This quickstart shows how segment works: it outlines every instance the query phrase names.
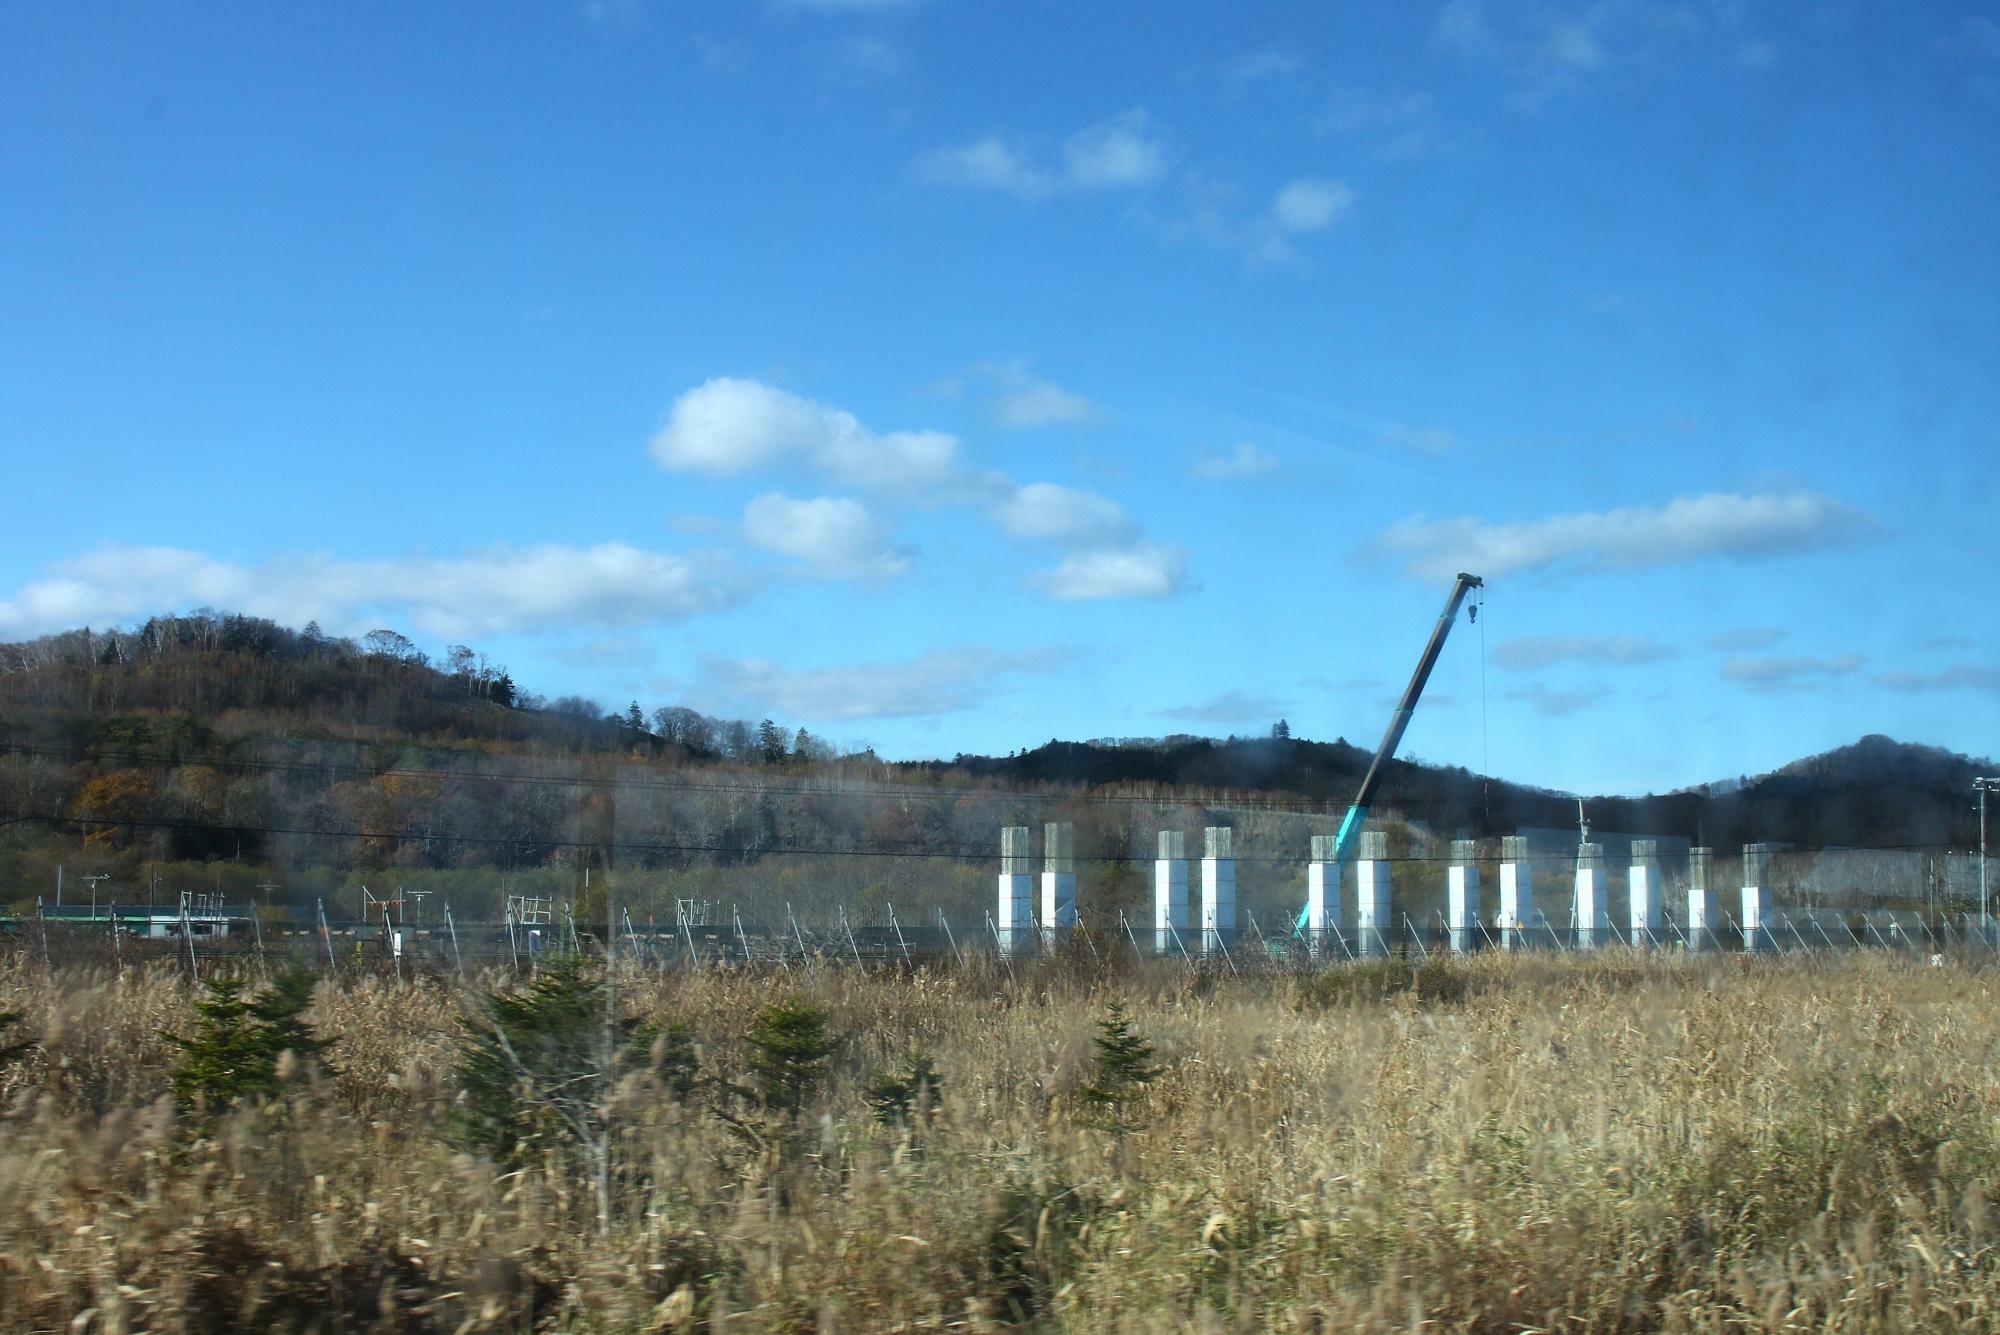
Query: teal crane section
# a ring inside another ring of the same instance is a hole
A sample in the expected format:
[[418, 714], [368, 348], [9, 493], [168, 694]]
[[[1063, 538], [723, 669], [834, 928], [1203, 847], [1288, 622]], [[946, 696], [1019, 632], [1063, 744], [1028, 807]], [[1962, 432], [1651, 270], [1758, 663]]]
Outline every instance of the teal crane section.
[[[1482, 578], [1461, 572], [1433, 631], [1353, 801], [1341, 823], [1336, 836], [1334, 855], [1335, 867], [1344, 866], [1352, 854], [1388, 761], [1392, 759], [1412, 718], [1414, 711], [1461, 607], [1472, 590], [1484, 587]], [[1308, 928], [1308, 910], [1302, 906], [1295, 924], [1293, 937], [1303, 937]]]

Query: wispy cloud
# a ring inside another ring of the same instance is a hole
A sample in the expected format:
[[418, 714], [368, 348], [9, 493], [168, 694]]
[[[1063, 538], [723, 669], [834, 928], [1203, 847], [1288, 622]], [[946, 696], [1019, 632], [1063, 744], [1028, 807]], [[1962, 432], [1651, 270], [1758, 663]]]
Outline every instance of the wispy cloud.
[[1218, 249], [1238, 252], [1254, 264], [1283, 264], [1299, 259], [1297, 241], [1330, 230], [1353, 214], [1356, 195], [1346, 182], [1332, 178], [1299, 176], [1281, 184], [1262, 205], [1238, 183], [1189, 170], [1178, 180], [1178, 201], [1170, 207], [1137, 211], [1134, 216], [1167, 242], [1176, 243], [1191, 239]]
[[1957, 663], [1935, 672], [1919, 672], [1903, 670], [1887, 671], [1877, 674], [1874, 679], [1877, 684], [1898, 692], [1921, 693], [1969, 691], [2000, 694], [2000, 668], [1964, 663]]
[[875, 13], [914, 8], [924, 0], [775, 0], [776, 8], [839, 14]]
[[603, 28], [615, 28], [631, 26], [637, 23], [643, 15], [643, 7], [639, 0], [587, 0], [581, 7], [581, 13], [590, 24]]
[[954, 377], [946, 383], [957, 389], [964, 390], [969, 379], [976, 390], [983, 387], [987, 414], [996, 424], [1013, 429], [1031, 429], [1055, 425], [1087, 425], [1100, 422], [1106, 417], [1102, 409], [1085, 396], [1032, 373], [1025, 358], [982, 362], [971, 367], [964, 378]]
[[1719, 672], [1722, 678], [1758, 691], [1775, 692], [1819, 689], [1832, 679], [1850, 676], [1859, 671], [1866, 661], [1861, 655], [1851, 653], [1834, 656], [1795, 655], [1739, 656], [1726, 661]]
[[1704, 642], [1709, 648], [1730, 652], [1745, 652], [1768, 648], [1784, 639], [1788, 632], [1780, 628], [1766, 626], [1735, 629], [1716, 633], [1706, 638]]
[[757, 578], [721, 553], [661, 553], [608, 542], [587, 548], [552, 545], [524, 548], [495, 547], [452, 558], [410, 557], [379, 560], [345, 560], [322, 556], [279, 558], [247, 565], [170, 547], [108, 547], [52, 566], [49, 573], [0, 602], [0, 637], [20, 638], [86, 625], [102, 626], [168, 611], [213, 606], [294, 624], [315, 620], [350, 633], [387, 620], [404, 621], [423, 632], [447, 637], [594, 626], [632, 626], [680, 620], [735, 605], [755, 591]]
[[1240, 442], [1226, 454], [1206, 456], [1196, 462], [1191, 471], [1196, 478], [1204, 480], [1219, 480], [1238, 479], [1262, 476], [1273, 471], [1278, 463], [1276, 457], [1260, 449], [1250, 442]]
[[1434, 521], [1419, 516], [1390, 526], [1373, 544], [1373, 552], [1401, 562], [1407, 574], [1426, 579], [1448, 578], [1456, 570], [1472, 570], [1489, 578], [1542, 570], [1594, 570], [1672, 565], [1708, 558], [1749, 559], [1788, 555], [1847, 544], [1879, 532], [1879, 525], [1864, 512], [1812, 491], [1719, 493], [1678, 498], [1661, 507], [1634, 506], [1510, 523], [1492, 523], [1468, 516]]
[[1277, 230], [1288, 236], [1304, 235], [1327, 228], [1351, 211], [1355, 193], [1344, 182], [1323, 178], [1301, 177], [1289, 181], [1278, 190], [1271, 207], [1271, 219]]
[[910, 165], [911, 178], [930, 186], [1000, 192], [1033, 202], [1066, 192], [1140, 189], [1156, 183], [1166, 174], [1167, 158], [1163, 141], [1153, 132], [1147, 111], [1137, 107], [1069, 135], [1053, 158], [1045, 158], [1028, 145], [992, 134], [960, 145], [932, 149], [918, 155]]
[[1220, 74], [1225, 91], [1238, 96], [1256, 84], [1290, 80], [1304, 72], [1307, 63], [1297, 52], [1281, 47], [1265, 47], [1243, 52], [1224, 62]]
[[1972, 15], [1962, 19], [1956, 27], [1938, 39], [1938, 46], [1948, 54], [1973, 61], [2000, 61], [2000, 21], [1984, 15]]
[[828, 74], [834, 83], [855, 86], [883, 83], [904, 74], [909, 58], [900, 46], [878, 36], [858, 36], [839, 40], [827, 47], [824, 54]]
[[1504, 691], [1502, 698], [1526, 704], [1537, 712], [1546, 716], [1563, 716], [1576, 713], [1604, 699], [1609, 693], [1603, 686], [1590, 686], [1564, 690], [1554, 689], [1536, 684]]
[[1490, 5], [1484, 0], [1447, 0], [1432, 25], [1432, 40], [1437, 47], [1475, 65], [1496, 70], [1511, 83], [1516, 104], [1530, 108], [1621, 66], [1662, 55], [1702, 35], [1708, 24], [1692, 7], [1649, 0], [1614, 0], [1573, 7]]
[[760, 658], [739, 659], [715, 656], [702, 659], [696, 679], [685, 694], [690, 703], [713, 712], [748, 712], [818, 723], [944, 715], [965, 711], [984, 703], [1011, 678], [1054, 673], [1071, 663], [1074, 654], [1054, 647], [1008, 652], [981, 645], [961, 645], [934, 650], [911, 659], [814, 668], [786, 668]]
[[1191, 722], [1224, 724], [1250, 722], [1274, 724], [1286, 710], [1283, 703], [1266, 694], [1247, 694], [1239, 690], [1229, 690], [1201, 702], [1157, 711], [1162, 716]]
[[1434, 94], [1419, 90], [1384, 90], [1350, 87], [1334, 91], [1315, 122], [1321, 132], [1371, 144], [1377, 157], [1401, 161], [1418, 158], [1449, 148]]
[[1762, 71], [1775, 65], [1778, 59], [1778, 49], [1774, 43], [1764, 39], [1750, 38], [1737, 43], [1734, 54], [1736, 62], [1741, 69], [1748, 71]]
[[1568, 661], [1614, 666], [1634, 666], [1664, 661], [1678, 657], [1678, 650], [1651, 638], [1635, 636], [1578, 634], [1574, 635], [1517, 637], [1498, 643], [1491, 652], [1495, 666], [1515, 670], [1537, 669]]

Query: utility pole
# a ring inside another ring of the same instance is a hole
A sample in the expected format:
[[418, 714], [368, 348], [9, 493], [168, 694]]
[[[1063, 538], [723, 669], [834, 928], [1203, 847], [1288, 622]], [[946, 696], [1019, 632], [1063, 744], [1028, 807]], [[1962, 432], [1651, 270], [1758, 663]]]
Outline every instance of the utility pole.
[[1987, 794], [1992, 791], [2000, 791], [2000, 776], [1975, 777], [1974, 784], [1979, 800], [1980, 895], [1982, 941], [1990, 946], [1987, 849]]
[[81, 878], [90, 886], [91, 902], [91, 911], [94, 919], [97, 901], [97, 884], [108, 878], [107, 873], [98, 873], [96, 874], [86, 874]]

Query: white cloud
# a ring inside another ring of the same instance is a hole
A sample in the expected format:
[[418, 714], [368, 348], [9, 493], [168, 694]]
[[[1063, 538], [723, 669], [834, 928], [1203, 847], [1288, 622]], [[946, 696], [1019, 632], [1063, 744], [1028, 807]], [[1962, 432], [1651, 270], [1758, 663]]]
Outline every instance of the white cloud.
[[1708, 637], [1704, 642], [1708, 647], [1719, 650], [1736, 652], [1757, 650], [1770, 647], [1785, 638], [1788, 632], [1780, 628], [1767, 626], [1745, 628], [1719, 632]]
[[1010, 677], [1047, 674], [1060, 670], [1072, 657], [1067, 651], [1051, 648], [1009, 652], [983, 646], [965, 645], [938, 649], [908, 660], [818, 668], [785, 668], [764, 659], [707, 658], [701, 663], [699, 679], [687, 694], [691, 702], [712, 712], [743, 711], [816, 723], [945, 715], [977, 707]]
[[878, 37], [857, 37], [836, 42], [825, 51], [829, 73], [837, 82], [858, 86], [886, 81], [904, 74], [908, 64], [907, 56], [901, 48]]
[[743, 523], [744, 536], [756, 546], [803, 561], [817, 573], [834, 576], [880, 579], [903, 575], [910, 567], [909, 551], [892, 547], [875, 519], [861, 503], [850, 498], [823, 497], [799, 500], [775, 492], [753, 498], [745, 508]]
[[1451, 453], [1459, 448], [1460, 443], [1456, 434], [1447, 428], [1418, 426], [1402, 423], [1385, 421], [1377, 423], [1376, 438], [1378, 443], [1420, 455], [1437, 456]]
[[1352, 212], [1354, 193], [1344, 182], [1319, 178], [1296, 178], [1277, 189], [1268, 205], [1254, 205], [1240, 184], [1189, 170], [1180, 175], [1177, 204], [1168, 210], [1136, 209], [1134, 216], [1170, 244], [1193, 239], [1218, 249], [1238, 252], [1254, 263], [1285, 263], [1299, 258], [1293, 240], [1325, 229]]
[[[1101, 421], [1104, 413], [1086, 397], [1031, 373], [1024, 358], [1001, 362], [984, 362], [971, 367], [968, 375], [991, 386], [988, 413], [997, 424], [1014, 429], [1029, 429], [1052, 425], [1081, 425]], [[962, 393], [964, 380], [950, 377], [945, 383]]]
[[1430, 92], [1405, 90], [1379, 91], [1353, 87], [1336, 90], [1315, 123], [1322, 132], [1369, 140], [1380, 157], [1395, 160], [1413, 159], [1451, 146], [1440, 126], [1436, 98]]
[[1531, 636], [1509, 639], [1495, 646], [1491, 656], [1496, 666], [1518, 670], [1536, 669], [1567, 661], [1622, 666], [1646, 664], [1676, 658], [1678, 652], [1670, 646], [1646, 637], [1614, 635], [1577, 634], [1561, 636]]
[[1251, 695], [1238, 690], [1230, 690], [1202, 702], [1158, 711], [1161, 716], [1194, 722], [1215, 723], [1259, 722], [1269, 724], [1278, 720], [1285, 711], [1284, 705], [1269, 695], [1261, 694]]
[[1035, 583], [1046, 595], [1062, 601], [1080, 601], [1110, 598], [1165, 598], [1179, 593], [1186, 583], [1185, 554], [1177, 547], [1147, 542], [1112, 548], [1082, 551], [1065, 558], [1057, 567], [1036, 577]]
[[926, 150], [911, 161], [910, 175], [920, 183], [943, 187], [996, 191], [1034, 202], [1060, 191], [1127, 190], [1151, 186], [1166, 174], [1166, 154], [1163, 143], [1150, 132], [1148, 115], [1143, 108], [1135, 108], [1073, 133], [1063, 142], [1057, 164], [1040, 163], [1031, 149], [992, 134], [963, 145]]
[[1004, 391], [998, 396], [993, 409], [995, 420], [1002, 425], [1015, 428], [1031, 428], [1062, 423], [1088, 423], [1098, 420], [1100, 415], [1087, 398], [1045, 381], [1037, 381]]
[[1257, 83], [1290, 79], [1305, 71], [1305, 60], [1295, 52], [1278, 47], [1267, 47], [1241, 53], [1224, 63], [1221, 72], [1222, 83], [1229, 92], [1236, 94]]
[[1866, 660], [1860, 655], [1852, 653], [1829, 657], [1802, 655], [1739, 656], [1725, 661], [1720, 674], [1723, 679], [1739, 683], [1757, 691], [1778, 691], [1817, 688], [1830, 678], [1851, 675], [1860, 669]]
[[1981, 15], [1973, 15], [1963, 19], [1956, 29], [1939, 39], [1939, 47], [1951, 54], [1973, 60], [2000, 60], [2000, 21]]
[[1279, 190], [1272, 206], [1272, 220], [1279, 231], [1288, 235], [1299, 235], [1323, 230], [1351, 211], [1355, 194], [1345, 183], [1330, 179], [1302, 177], [1290, 181]]
[[794, 461], [805, 461], [843, 484], [879, 491], [926, 492], [960, 480], [957, 440], [949, 434], [933, 431], [872, 432], [850, 413], [750, 379], [718, 376], [678, 396], [665, 424], [651, 441], [650, 451], [663, 468], [712, 476], [738, 475]]
[[551, 545], [520, 549], [498, 547], [453, 558], [416, 557], [368, 562], [319, 556], [284, 558], [248, 566], [173, 547], [108, 547], [62, 563], [0, 604], [0, 636], [19, 638], [90, 624], [99, 626], [201, 606], [215, 606], [297, 625], [313, 619], [351, 632], [393, 617], [427, 633], [451, 637], [591, 625], [633, 625], [679, 620], [737, 604], [755, 588], [752, 576], [716, 553], [669, 554], [607, 542], [587, 549]]
[[1002, 192], [1027, 200], [1041, 199], [1054, 191], [1057, 183], [1052, 174], [1034, 164], [1031, 154], [993, 135], [960, 146], [927, 150], [913, 160], [909, 171], [915, 180], [927, 185]]
[[636, 24], [642, 16], [640, 0], [587, 0], [580, 9], [588, 23], [602, 27], [621, 27]]
[[1063, 150], [1065, 182], [1076, 189], [1133, 189], [1153, 184], [1165, 174], [1165, 151], [1158, 140], [1148, 135], [1148, 116], [1143, 108], [1134, 108], [1104, 122], [1077, 132], [1065, 142]]
[[1752, 39], [1741, 42], [1736, 48], [1735, 57], [1740, 68], [1751, 71], [1765, 70], [1775, 64], [1778, 57], [1777, 47], [1767, 40]]
[[1451, 0], [1440, 9], [1432, 28], [1433, 44], [1474, 64], [1494, 69], [1513, 84], [1515, 102], [1531, 108], [1617, 66], [1658, 58], [1701, 36], [1709, 24], [1692, 7], [1649, 0], [1615, 0], [1587, 5], [1567, 14], [1536, 6], [1488, 5], [1485, 0]]
[[1134, 527], [1121, 506], [1106, 497], [1045, 482], [1024, 485], [994, 507], [994, 516], [1008, 537], [1063, 543], [1091, 543], [1101, 546], [1131, 538]]
[[1248, 442], [1239, 442], [1228, 454], [1205, 457], [1197, 462], [1191, 471], [1196, 478], [1207, 480], [1220, 480], [1260, 476], [1271, 472], [1277, 465], [1277, 459]]
[[921, 0], [779, 0], [782, 7], [794, 9], [830, 13], [860, 13], [886, 11], [911, 8]]
[[1888, 689], [1907, 693], [1959, 691], [1977, 691], [2000, 694], [2000, 668], [1963, 663], [1958, 663], [1936, 672], [1927, 673], [1899, 670], [1876, 674], [1875, 681]]
[[1554, 568], [1590, 570], [1668, 565], [1708, 558], [1749, 559], [1816, 550], [1852, 542], [1876, 532], [1879, 526], [1865, 513], [1812, 491], [1720, 493], [1678, 498], [1661, 507], [1640, 506], [1556, 516], [1541, 520], [1494, 524], [1470, 516], [1433, 521], [1418, 517], [1394, 524], [1375, 541], [1374, 550], [1401, 562], [1407, 574], [1426, 579], [1448, 578], [1454, 571], [1469, 570], [1490, 578]]
[[[1547, 716], [1564, 716], [1578, 712], [1606, 697], [1609, 692], [1601, 686], [1590, 686], [1566, 690], [1551, 689], [1539, 683], [1506, 691], [1503, 698], [1527, 704], [1537, 712]], [[1431, 704], [1427, 697], [1426, 706]]]

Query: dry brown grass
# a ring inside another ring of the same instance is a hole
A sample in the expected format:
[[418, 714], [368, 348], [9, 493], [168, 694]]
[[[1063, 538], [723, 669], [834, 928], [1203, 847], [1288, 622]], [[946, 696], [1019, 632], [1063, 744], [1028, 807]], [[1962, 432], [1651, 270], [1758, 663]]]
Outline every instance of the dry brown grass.
[[[1607, 952], [1595, 958], [1482, 958], [1426, 982], [1348, 968], [1316, 980], [1193, 978], [1177, 967], [898, 975], [708, 973], [627, 978], [630, 1007], [695, 1031], [706, 1071], [737, 1073], [748, 1017], [781, 991], [803, 992], [850, 1034], [824, 1102], [797, 1142], [756, 1151], [704, 1109], [627, 1089], [612, 1236], [598, 1239], [588, 1189], [555, 1160], [508, 1173], [453, 1151], [445, 1135], [460, 1001], [438, 984], [323, 986], [314, 1011], [339, 1072], [225, 1119], [215, 1137], [189, 1144], [165, 1095], [171, 1054], [157, 1032], [188, 1024], [186, 985], [173, 974], [57, 974], [23, 963], [0, 966], [0, 1009], [19, 1009], [45, 1049], [0, 1078], [0, 1324], [9, 1329], [855, 1330], [1025, 1323], [1054, 1330], [2000, 1330], [1992, 1191], [2000, 1161], [1999, 973], [1886, 958], [1676, 959]], [[1093, 1023], [1117, 996], [1168, 1064], [1122, 1142], [1079, 1115]], [[877, 1126], [860, 1098], [868, 1075], [916, 1048], [933, 1054], [944, 1079], [944, 1112], [915, 1137]]]

